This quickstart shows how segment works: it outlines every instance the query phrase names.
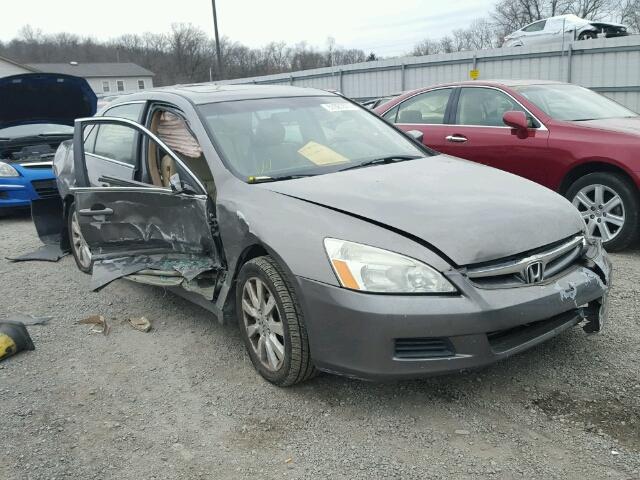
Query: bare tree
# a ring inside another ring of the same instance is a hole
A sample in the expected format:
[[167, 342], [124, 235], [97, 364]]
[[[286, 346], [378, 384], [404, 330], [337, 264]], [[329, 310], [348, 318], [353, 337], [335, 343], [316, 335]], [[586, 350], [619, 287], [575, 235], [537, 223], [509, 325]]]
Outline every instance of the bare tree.
[[435, 40], [425, 39], [414, 46], [411, 55], [418, 56], [429, 55], [439, 53], [441, 53], [441, 43]]
[[623, 0], [618, 4], [617, 13], [617, 20], [622, 23], [628, 25], [631, 30], [637, 33], [640, 33], [640, 0]]

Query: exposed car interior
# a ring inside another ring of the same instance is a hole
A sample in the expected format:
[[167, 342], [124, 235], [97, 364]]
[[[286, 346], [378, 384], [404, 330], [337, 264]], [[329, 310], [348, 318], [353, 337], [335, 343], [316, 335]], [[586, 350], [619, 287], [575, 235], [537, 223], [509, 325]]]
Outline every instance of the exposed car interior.
[[[205, 187], [208, 194], [215, 195], [215, 183], [200, 146], [184, 120], [178, 113], [158, 108], [151, 115], [150, 130], [162, 140], [180, 159]], [[147, 151], [147, 166], [151, 183], [156, 186], [169, 187], [171, 183], [171, 176], [180, 172], [180, 167], [168, 153], [163, 151], [154, 142], [150, 141]]]

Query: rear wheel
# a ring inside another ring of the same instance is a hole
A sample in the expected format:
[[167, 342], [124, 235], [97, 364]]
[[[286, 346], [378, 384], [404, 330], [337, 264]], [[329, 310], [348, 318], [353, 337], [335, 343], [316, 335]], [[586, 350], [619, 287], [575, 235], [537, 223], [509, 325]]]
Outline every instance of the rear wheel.
[[597, 34], [595, 32], [589, 31], [585, 31], [587, 32], [583, 32], [579, 35], [578, 40], [584, 40], [593, 39], [597, 38]]
[[236, 309], [240, 330], [246, 347], [254, 367], [265, 379], [278, 386], [289, 386], [310, 378], [316, 372], [311, 360], [307, 334], [302, 313], [294, 291], [281, 267], [268, 255], [250, 260], [242, 268], [238, 278], [236, 290]]
[[77, 212], [74, 204], [71, 203], [67, 217], [69, 242], [72, 254], [79, 269], [85, 273], [91, 273], [93, 265], [91, 253], [89, 248], [81, 232]]
[[638, 192], [634, 185], [621, 175], [610, 173], [599, 172], [586, 175], [580, 178], [571, 185], [567, 192], [567, 197], [580, 212], [584, 219], [589, 233], [593, 236], [601, 239], [606, 249], [610, 251], [622, 250], [630, 245], [637, 238], [639, 221], [639, 208]]

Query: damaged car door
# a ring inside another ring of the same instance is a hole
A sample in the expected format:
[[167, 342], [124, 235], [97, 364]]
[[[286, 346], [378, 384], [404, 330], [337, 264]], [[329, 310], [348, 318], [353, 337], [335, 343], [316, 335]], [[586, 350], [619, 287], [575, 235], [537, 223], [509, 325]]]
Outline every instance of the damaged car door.
[[[212, 300], [215, 294], [221, 263], [213, 228], [215, 224], [213, 203], [199, 179], [191, 172], [180, 158], [155, 135], [138, 123], [122, 118], [98, 117], [76, 121], [74, 167], [76, 185], [72, 190], [74, 202], [69, 212], [69, 235], [74, 256], [81, 270], [92, 273], [92, 289], [97, 290], [114, 280], [123, 277], [133, 281], [171, 288], [178, 287]], [[102, 154], [108, 164], [111, 148], [118, 153], [132, 151], [133, 178], [118, 174], [119, 170], [105, 171], [104, 164], [98, 177], [92, 171], [92, 164], [85, 161], [84, 130], [99, 124], [98, 137], [104, 146]], [[151, 169], [159, 166], [149, 152], [162, 152], [159, 156], [173, 165], [170, 181], [160, 185], [152, 183]]]

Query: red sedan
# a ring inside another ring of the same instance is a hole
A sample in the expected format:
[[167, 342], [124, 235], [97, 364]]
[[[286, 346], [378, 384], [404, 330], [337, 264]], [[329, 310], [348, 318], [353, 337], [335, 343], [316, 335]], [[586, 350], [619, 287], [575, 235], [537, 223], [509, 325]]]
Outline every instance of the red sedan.
[[563, 194], [580, 210], [591, 234], [600, 238], [609, 250], [620, 250], [630, 245], [637, 237], [639, 229], [640, 149], [640, 116], [617, 103], [588, 89], [576, 85], [543, 81], [475, 81], [435, 86], [408, 92], [376, 108], [377, 113], [403, 130], [421, 132], [424, 144], [440, 152], [478, 162], [522, 176]]

